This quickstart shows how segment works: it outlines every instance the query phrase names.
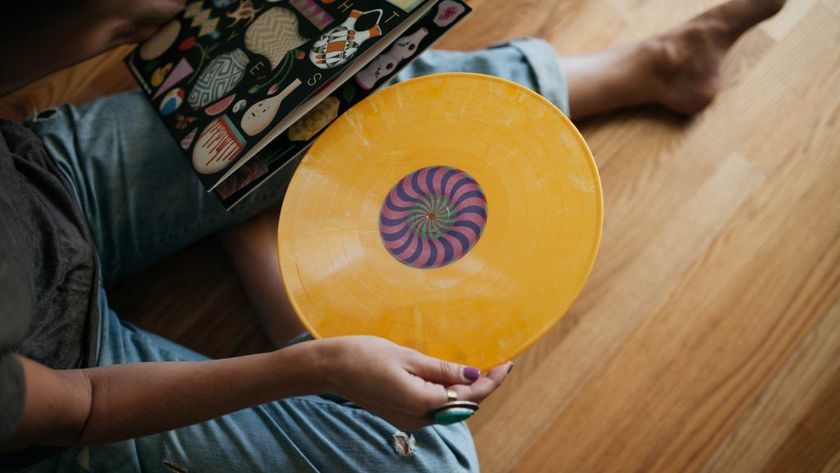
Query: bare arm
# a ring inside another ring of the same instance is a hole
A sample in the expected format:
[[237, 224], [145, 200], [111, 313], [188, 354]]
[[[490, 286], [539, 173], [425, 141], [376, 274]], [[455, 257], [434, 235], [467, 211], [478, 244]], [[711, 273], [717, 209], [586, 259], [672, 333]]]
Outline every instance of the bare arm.
[[102, 443], [159, 432], [202, 421], [274, 399], [319, 392], [324, 388], [319, 378], [318, 353], [309, 342], [270, 353], [214, 361], [141, 363], [72, 370], [53, 370], [26, 358], [18, 357], [23, 368], [26, 385], [24, 409], [20, 428], [10, 444], [4, 446], [3, 450], [12, 450], [34, 444], [64, 446]]
[[32, 445], [66, 446], [105, 443], [169, 430], [220, 416], [233, 411], [281, 398], [325, 392], [338, 393], [408, 431], [430, 424], [425, 413], [447, 401], [445, 386], [452, 386], [459, 394], [459, 399], [480, 402], [501, 384], [510, 368], [508, 364], [497, 367], [478, 379], [463, 366], [435, 359], [377, 337], [349, 336], [301, 343], [269, 353], [213, 361], [140, 363], [73, 370], [54, 370], [20, 356], [25, 380], [25, 396], [23, 414], [18, 430], [11, 440], [0, 447], [0, 451], [12, 451]]
[[65, 67], [75, 64], [120, 44], [138, 41], [149, 36], [163, 23], [174, 16], [182, 7], [186, 0], [35, 0], [13, 0], [3, 6], [3, 13], [0, 17], [0, 43], [2, 50], [0, 57], [0, 97], [38, 78]]

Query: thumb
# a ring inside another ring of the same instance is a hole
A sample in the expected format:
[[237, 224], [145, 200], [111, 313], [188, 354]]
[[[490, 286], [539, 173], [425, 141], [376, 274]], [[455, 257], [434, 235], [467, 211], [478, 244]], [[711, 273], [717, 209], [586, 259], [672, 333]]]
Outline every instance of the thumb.
[[479, 368], [466, 366], [441, 360], [418, 353], [411, 363], [411, 371], [417, 376], [427, 381], [447, 386], [457, 384], [470, 384], [480, 377], [480, 372]]

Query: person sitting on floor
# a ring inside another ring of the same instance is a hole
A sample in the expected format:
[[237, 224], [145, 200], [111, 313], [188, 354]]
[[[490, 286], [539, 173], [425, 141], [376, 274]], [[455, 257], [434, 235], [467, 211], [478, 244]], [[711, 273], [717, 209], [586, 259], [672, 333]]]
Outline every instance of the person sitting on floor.
[[[276, 264], [275, 227], [287, 174], [280, 174], [230, 214], [202, 187], [149, 103], [138, 91], [102, 98], [82, 107], [65, 106], [41, 113], [22, 124], [0, 120], [0, 424], [1, 466], [35, 472], [78, 470], [125, 471], [479, 471], [476, 452], [466, 424], [432, 425], [426, 412], [445, 403], [450, 386], [464, 400], [480, 402], [501, 385], [513, 365], [506, 363], [486, 373], [425, 355], [376, 337], [353, 336], [307, 341], [286, 300]], [[537, 91], [575, 119], [651, 102], [686, 115], [700, 111], [712, 101], [719, 87], [719, 67], [724, 54], [742, 34], [783, 7], [784, 0], [731, 0], [664, 34], [634, 44], [579, 56], [559, 56], [541, 39], [518, 40], [477, 52], [425, 52], [399, 75], [399, 80], [434, 72], [467, 71], [509, 78]], [[205, 236], [218, 232], [227, 247], [255, 309], [277, 347], [276, 351], [215, 361], [121, 320], [108, 304], [108, 286]], [[13, 2], [5, 7], [1, 28], [5, 53], [0, 58], [0, 95], [34, 79], [123, 43], [142, 40], [183, 8], [183, 0], [94, 0], [86, 2]], [[398, 456], [391, 447], [396, 428], [412, 431], [419, 454]]]

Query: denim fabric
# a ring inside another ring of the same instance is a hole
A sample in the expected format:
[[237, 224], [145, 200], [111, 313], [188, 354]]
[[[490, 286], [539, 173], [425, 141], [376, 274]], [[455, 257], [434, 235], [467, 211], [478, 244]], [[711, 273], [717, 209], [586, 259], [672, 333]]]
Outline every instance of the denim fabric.
[[[97, 365], [109, 365], [133, 362], [206, 359], [202, 355], [122, 321], [108, 306], [106, 287], [205, 236], [245, 221], [266, 208], [279, 206], [286, 186], [295, 166], [289, 166], [230, 212], [226, 212], [213, 195], [205, 192], [182, 153], [141, 93], [131, 92], [104, 98], [82, 107], [65, 106], [27, 122], [38, 134], [72, 186], [94, 237], [102, 271]], [[143, 471], [160, 472], [183, 471], [374, 472], [420, 471], [433, 472], [479, 471], [475, 449], [467, 425], [434, 426], [414, 432], [417, 450], [413, 456], [399, 456], [392, 445], [396, 429], [383, 420], [349, 403], [317, 395], [281, 400], [246, 409], [205, 422], [158, 434], [95, 447], [71, 448], [26, 470], [35, 472], [58, 471]], [[438, 72], [463, 71], [496, 75], [524, 84], [545, 96], [568, 114], [565, 82], [552, 49], [542, 40], [525, 39], [474, 52], [428, 51], [400, 73], [397, 80]]]
[[475, 72], [504, 78], [525, 86], [539, 93], [549, 100], [568, 116], [569, 112], [568, 95], [566, 78], [560, 68], [556, 53], [548, 43], [540, 39], [524, 38], [495, 45], [487, 49], [474, 51], [450, 51], [434, 50], [425, 52], [397, 74], [395, 82], [433, 73], [448, 72]]

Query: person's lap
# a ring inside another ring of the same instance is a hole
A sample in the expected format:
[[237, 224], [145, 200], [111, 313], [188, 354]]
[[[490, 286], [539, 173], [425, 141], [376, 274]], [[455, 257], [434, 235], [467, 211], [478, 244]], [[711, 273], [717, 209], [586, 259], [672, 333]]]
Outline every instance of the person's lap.
[[[153, 361], [205, 359], [202, 355], [124, 322], [108, 307], [105, 287], [202, 237], [243, 222], [268, 208], [278, 207], [294, 166], [289, 166], [232, 211], [227, 213], [212, 194], [205, 192], [182, 153], [140, 93], [134, 92], [104, 98], [80, 108], [63, 107], [49, 116], [33, 120], [29, 125], [39, 134], [75, 190], [97, 246], [104, 282], [99, 294], [101, 314], [98, 365]], [[418, 452], [412, 456], [399, 456], [393, 448], [394, 427], [364, 410], [332, 398], [310, 396], [282, 400], [247, 409], [206, 422], [142, 438], [86, 449], [68, 449], [64, 454], [36, 466], [33, 471], [85, 467], [118, 470], [174, 471], [165, 462], [181, 465], [186, 471], [211, 471], [238, 468], [261, 471], [435, 471], [478, 470], [478, 464], [472, 440], [466, 425], [434, 426], [414, 432]], [[470, 53], [433, 51], [424, 54], [398, 76], [399, 80], [435, 72], [464, 71], [496, 75], [519, 82], [545, 95], [568, 113], [565, 82], [552, 49], [544, 42], [526, 41]]]
[[[394, 436], [398, 431], [385, 421], [347, 402], [325, 396], [304, 396], [273, 402], [242, 410], [208, 421], [158, 434], [100, 446], [68, 449], [62, 454], [35, 467], [31, 471], [92, 471], [125, 472], [146, 471], [152, 472], [195, 471], [369, 472], [415, 471], [420, 472], [477, 471], [478, 464], [470, 433], [465, 426], [435, 426], [413, 432], [418, 449], [412, 456], [398, 456], [393, 447]], [[115, 313], [102, 304], [107, 323], [103, 323], [108, 345], [100, 353], [100, 364], [165, 361], [199, 361], [207, 358], [184, 347], [119, 320]]]

